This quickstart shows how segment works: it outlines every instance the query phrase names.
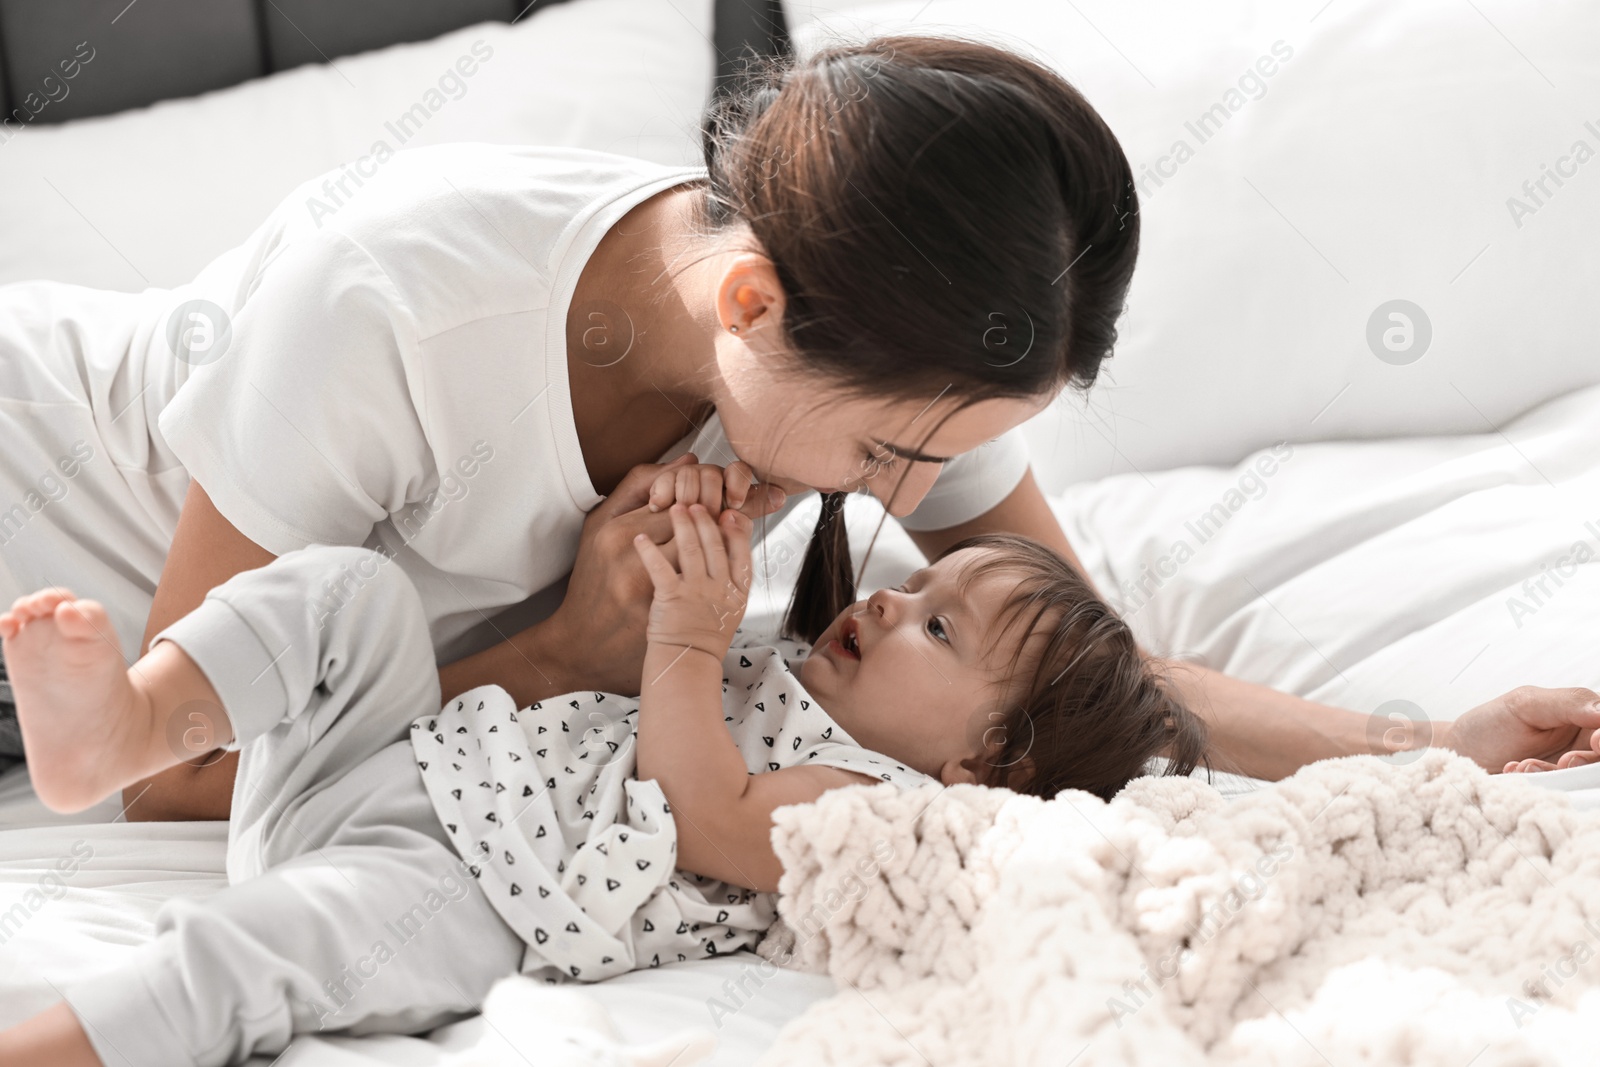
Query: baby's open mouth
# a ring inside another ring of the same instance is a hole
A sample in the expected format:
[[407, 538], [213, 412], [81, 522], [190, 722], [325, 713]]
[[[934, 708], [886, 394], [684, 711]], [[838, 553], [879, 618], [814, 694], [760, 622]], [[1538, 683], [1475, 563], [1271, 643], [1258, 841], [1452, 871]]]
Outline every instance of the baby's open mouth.
[[854, 618], [848, 618], [841, 624], [839, 636], [835, 641], [844, 655], [859, 661], [861, 657], [858, 627]]

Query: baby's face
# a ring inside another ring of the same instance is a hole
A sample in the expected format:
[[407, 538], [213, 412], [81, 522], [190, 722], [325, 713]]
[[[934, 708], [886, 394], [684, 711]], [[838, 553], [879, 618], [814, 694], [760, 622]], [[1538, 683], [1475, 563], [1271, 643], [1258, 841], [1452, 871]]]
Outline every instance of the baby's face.
[[845, 610], [818, 639], [800, 669], [800, 682], [859, 744], [948, 783], [967, 779], [959, 772], [964, 765], [982, 779], [978, 748], [988, 728], [999, 724], [988, 717], [1001, 695], [994, 684], [1009, 663], [1022, 628], [1008, 632], [1001, 648], [995, 646], [1001, 610], [1014, 585], [1003, 568], [968, 583], [964, 597], [956, 584], [963, 570], [993, 549], [964, 549], [912, 574], [901, 588], [880, 590]]

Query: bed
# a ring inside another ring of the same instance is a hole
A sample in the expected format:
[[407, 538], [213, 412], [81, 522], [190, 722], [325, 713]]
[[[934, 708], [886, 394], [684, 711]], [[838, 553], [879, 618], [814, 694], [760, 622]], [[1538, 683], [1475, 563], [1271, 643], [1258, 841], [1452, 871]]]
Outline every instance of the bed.
[[[1527, 597], [1521, 585], [1582, 543], [1600, 550], [1600, 388], [1588, 388], [1542, 406], [1494, 434], [1297, 445], [1255, 497], [1140, 606], [1122, 601], [1147, 642], [1202, 659], [1237, 676], [1278, 684], [1317, 699], [1371, 712], [1383, 730], [1421, 718], [1446, 719], [1519, 683], [1600, 687], [1594, 640], [1600, 617], [1600, 577], [1586, 564], [1526, 615], [1507, 604]], [[200, 896], [223, 886], [224, 824], [126, 824], [111, 801], [82, 821], [49, 816], [32, 799], [21, 767], [0, 781], [0, 1024], [53, 1002], [53, 985], [108, 965], [149, 935], [156, 908], [173, 896]], [[799, 971], [777, 971], [733, 1014], [711, 1011], [711, 1001], [760, 961], [742, 955], [646, 971], [584, 989], [607, 1007], [627, 1041], [648, 1043], [700, 1025], [720, 1039], [711, 1065], [752, 1063], [791, 1019], [835, 991], [829, 978]], [[1085, 482], [1051, 498], [1100, 589], [1122, 589], [1170, 553], [1173, 537], [1258, 468], [1255, 454], [1234, 468], [1196, 467]], [[374, 1062], [432, 1064], [479, 1036], [478, 1021], [469, 1019], [423, 1038], [303, 1038], [287, 1063], [329, 1065]], [[897, 527], [886, 525], [869, 564], [868, 584], [896, 581], [918, 562], [915, 549]], [[774, 622], [782, 591], [769, 583], [753, 605], [748, 625]], [[864, 542], [881, 514], [852, 502], [854, 530]], [[49, 880], [58, 858], [88, 854], [71, 878]], [[1260, 786], [1253, 779], [1218, 776], [1219, 788], [1233, 796]], [[1596, 807], [1600, 789], [1573, 795]], [[20, 903], [28, 915], [8, 921]]]
[[[19, 57], [71, 56], [79, 39], [96, 49], [69, 94], [0, 144], [0, 283], [42, 276], [124, 290], [179, 283], [240, 237], [298, 180], [365, 151], [383, 116], [416, 100], [470, 40], [486, 35], [505, 59], [433, 116], [419, 141], [549, 139], [681, 162], [692, 159], [700, 105], [741, 54], [888, 30], [979, 33], [1026, 49], [1066, 71], [1108, 117], [1137, 168], [1157, 164], [1185, 119], [1204, 112], [1282, 39], [1294, 52], [1214, 143], [1150, 193], [1145, 210], [1146, 245], [1116, 360], [1089, 401], [1068, 396], [1027, 427], [1041, 484], [1097, 585], [1125, 612], [1148, 647], [1372, 716], [1376, 732], [1447, 718], [1520, 684], [1600, 687], [1600, 365], [1592, 303], [1600, 261], [1584, 248], [1600, 221], [1600, 180], [1574, 181], [1521, 227], [1506, 221], [1505, 198], [1585, 130], [1544, 82], [1593, 100], [1600, 78], [1581, 54], [1600, 17], [1571, 5], [1538, 27], [1509, 7], [1314, 5], [1292, 11], [1236, 0], [1195, 13], [1175, 3], [1047, 5], [1038, 0], [928, 0], [788, 5], [701, 0], [568, 0], [564, 3], [460, 5], [445, 22], [434, 4], [393, 4], [379, 37], [359, 4], [217, 3], [203, 20], [179, 0], [61, 3], [56, 21], [22, 0], [0, 0], [0, 56], [10, 108], [44, 75]], [[0, 778], [0, 1026], [51, 1004], [62, 981], [108, 967], [149, 935], [160, 903], [223, 886], [223, 824], [126, 824], [114, 802], [68, 820], [43, 811], [19, 768]], [[709, 1004], [754, 961], [736, 956], [635, 974], [588, 988], [632, 1043], [700, 1026], [717, 1036], [713, 1065], [755, 1063], [785, 1024], [836, 990], [825, 976], [784, 970], [727, 1017]], [[483, 1034], [471, 1018], [421, 1038], [303, 1038], [282, 1059], [293, 1064], [435, 1063]], [[801, 509], [772, 534], [746, 626], [775, 626], [813, 511]], [[1377, 309], [1402, 295], [1432, 312], [1432, 352], [1384, 360], [1364, 332]], [[191, 70], [140, 69], [140, 51], [168, 30], [234, 42]], [[899, 583], [921, 557], [892, 522], [874, 542], [863, 588]], [[860, 497], [847, 512], [859, 559], [882, 514]], [[1363, 165], [1410, 128], [1390, 168]], [[1362, 91], [1329, 88], [1354, 68], [1364, 71]], [[1235, 796], [1260, 784], [1226, 775], [1216, 782]], [[118, 93], [87, 91], [100, 70]]]

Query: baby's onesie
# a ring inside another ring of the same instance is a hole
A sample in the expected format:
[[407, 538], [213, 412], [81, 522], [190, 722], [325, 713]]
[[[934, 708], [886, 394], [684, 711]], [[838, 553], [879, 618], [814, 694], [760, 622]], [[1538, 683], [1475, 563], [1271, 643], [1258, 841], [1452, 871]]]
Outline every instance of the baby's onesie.
[[[527, 944], [522, 972], [549, 981], [602, 979], [634, 969], [716, 955], [754, 946], [776, 917], [774, 896], [676, 870], [676, 824], [658, 783], [634, 778], [639, 700], [594, 692], [566, 694], [518, 710], [503, 688], [490, 684], [469, 691], [412, 725], [412, 742], [428, 793], [452, 843], [469, 865], [490, 903]], [[752, 775], [807, 764], [839, 767], [910, 788], [930, 780], [926, 775], [861, 747], [805, 692], [794, 672], [809, 646], [784, 639], [757, 646], [738, 631], [724, 662], [724, 722]]]
[[[432, 1028], [476, 1009], [496, 980], [519, 969], [554, 981], [591, 980], [641, 966], [720, 954], [755, 942], [773, 917], [772, 898], [677, 872], [675, 823], [657, 784], [631, 777], [638, 702], [596, 693], [573, 694], [518, 711], [500, 686], [483, 686], [442, 704], [424, 605], [408, 575], [380, 552], [314, 544], [237, 575], [208, 592], [201, 605], [151, 638], [178, 644], [210, 681], [232, 723], [239, 760], [229, 828], [226, 888], [202, 899], [173, 899], [158, 911], [153, 939], [131, 951], [113, 969], [67, 984], [61, 992], [103, 1061], [135, 1067], [213, 1067], [282, 1052], [297, 1033], [409, 1033]], [[909, 786], [923, 776], [855, 746], [805, 693], [774, 648], [742, 648], [726, 658], [725, 715], [752, 772], [812, 762], [848, 767]]]

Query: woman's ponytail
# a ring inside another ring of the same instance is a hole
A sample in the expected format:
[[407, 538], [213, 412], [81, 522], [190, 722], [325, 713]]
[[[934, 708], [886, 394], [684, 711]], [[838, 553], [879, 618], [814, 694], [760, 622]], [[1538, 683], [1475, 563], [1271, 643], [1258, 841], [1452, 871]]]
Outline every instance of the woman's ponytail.
[[795, 593], [784, 621], [782, 634], [811, 644], [856, 597], [856, 583], [844, 514], [845, 493], [832, 493], [822, 497], [822, 506], [797, 579]]

